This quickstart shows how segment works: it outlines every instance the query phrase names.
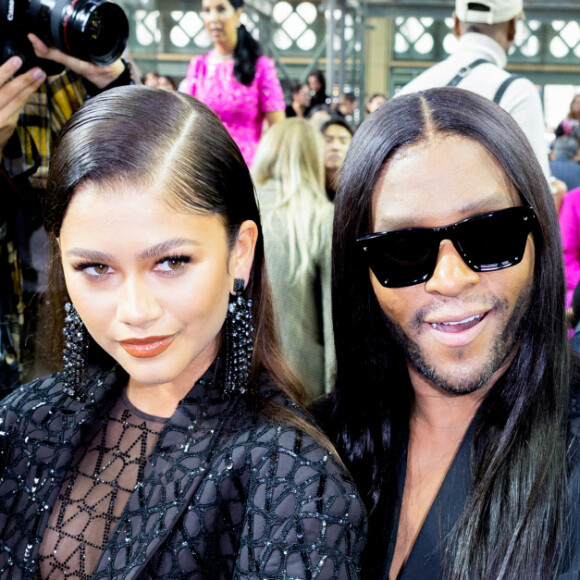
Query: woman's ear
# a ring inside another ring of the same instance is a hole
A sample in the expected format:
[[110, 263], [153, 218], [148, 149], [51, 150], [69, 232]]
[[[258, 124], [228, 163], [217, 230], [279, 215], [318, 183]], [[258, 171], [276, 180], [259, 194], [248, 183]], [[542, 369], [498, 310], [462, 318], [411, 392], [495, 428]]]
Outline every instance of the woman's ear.
[[[246, 220], [241, 225], [239, 229], [236, 242], [230, 256], [230, 272], [235, 279], [243, 279], [246, 285], [248, 282], [254, 258], [255, 249], [258, 238], [258, 228], [255, 222], [251, 220]], [[232, 293], [233, 291], [233, 279], [232, 281]]]
[[244, 8], [240, 7], [236, 9], [236, 14], [238, 19], [237, 28], [238, 26], [238, 29], [241, 24], [241, 17], [244, 12]]

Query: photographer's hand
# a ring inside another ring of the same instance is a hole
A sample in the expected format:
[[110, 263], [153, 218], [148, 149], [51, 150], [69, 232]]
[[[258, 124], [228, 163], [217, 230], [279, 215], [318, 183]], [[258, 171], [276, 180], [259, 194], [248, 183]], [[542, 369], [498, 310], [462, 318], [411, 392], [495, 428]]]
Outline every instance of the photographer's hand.
[[0, 66], [0, 160], [5, 146], [14, 132], [20, 114], [29, 96], [34, 93], [46, 78], [46, 74], [40, 68], [34, 68], [10, 80], [22, 65], [20, 57], [12, 57]]
[[40, 58], [52, 60], [65, 66], [78, 74], [100, 89], [102, 89], [106, 87], [123, 73], [125, 66], [120, 58], [109, 66], [99, 66], [79, 59], [66, 54], [55, 48], [49, 47], [36, 36], [32, 33], [27, 36], [34, 48], [36, 55]]

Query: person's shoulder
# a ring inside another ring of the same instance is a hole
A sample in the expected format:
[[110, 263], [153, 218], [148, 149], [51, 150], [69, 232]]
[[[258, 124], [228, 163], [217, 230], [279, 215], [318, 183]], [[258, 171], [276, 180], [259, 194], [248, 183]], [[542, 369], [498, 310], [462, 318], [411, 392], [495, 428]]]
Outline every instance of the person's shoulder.
[[205, 62], [209, 57], [211, 53], [211, 50], [210, 52], [202, 54], [195, 55], [191, 58], [190, 63]]
[[210, 53], [196, 55], [191, 58], [189, 62], [188, 69], [188, 75], [192, 76], [191, 75], [199, 72], [200, 67], [204, 67], [208, 60]]
[[397, 97], [443, 86], [446, 84], [441, 82], [442, 74], [450, 65], [454, 57], [451, 55], [444, 60], [432, 66], [421, 72], [399, 90], [394, 96]]
[[41, 414], [43, 408], [52, 408], [56, 399], [63, 397], [64, 381], [62, 372], [36, 379], [17, 388], [0, 402], [0, 417], [1, 429], [5, 432], [23, 425], [32, 414], [36, 415]]
[[320, 201], [319, 206], [319, 210], [322, 215], [323, 223], [326, 224], [330, 223], [332, 230], [332, 225], [334, 217], [334, 213], [335, 207], [333, 203], [325, 197]]
[[291, 400], [271, 379], [263, 377], [257, 395], [260, 402], [257, 408], [254, 403], [246, 402], [247, 408], [239, 405], [232, 423], [214, 458], [217, 466], [228, 465], [232, 477], [244, 473], [243, 478], [249, 477], [250, 494], [260, 493], [259, 488], [266, 482], [281, 489], [297, 489], [296, 494], [291, 496], [297, 499], [305, 494], [325, 498], [335, 498], [322, 510], [330, 516], [343, 517], [347, 511], [350, 525], [363, 529], [366, 516], [364, 505], [349, 473], [335, 453], [328, 439], [318, 428], [310, 414]]
[[19, 409], [28, 404], [37, 400], [42, 400], [62, 394], [64, 383], [64, 375], [61, 373], [54, 374], [38, 378], [20, 386], [4, 398], [0, 404], [3, 409], [9, 407]]
[[[243, 459], [233, 446], [230, 456], [233, 462], [248, 475], [246, 518], [259, 521], [250, 528], [263, 530], [266, 525], [272, 530], [250, 540], [254, 544], [260, 569], [269, 577], [280, 577], [280, 561], [272, 558], [269, 550], [261, 550], [260, 542], [275, 533], [280, 550], [288, 555], [283, 567], [289, 577], [307, 577], [313, 566], [320, 570], [320, 578], [336, 579], [349, 577], [358, 578], [358, 562], [366, 531], [366, 512], [364, 504], [350, 476], [322, 434], [317, 437], [313, 421], [305, 411], [293, 403], [271, 383], [262, 392], [268, 399], [267, 407], [272, 411], [262, 415], [251, 432], [239, 435], [239, 442], [245, 444], [246, 453]], [[303, 553], [306, 548], [312, 556], [310, 562], [289, 556], [294, 553]], [[304, 428], [307, 422], [312, 428]]]
[[564, 203], [572, 204], [572, 205], [576, 206], [580, 205], [580, 187], [578, 187], [568, 191], [564, 197], [562, 207], [564, 207]]
[[266, 376], [262, 380], [259, 391], [259, 396], [262, 402], [261, 407], [252, 420], [247, 421], [246, 429], [236, 433], [236, 437], [242, 438], [252, 446], [252, 463], [256, 465], [275, 460], [276, 462], [291, 463], [310, 466], [312, 470], [319, 472], [330, 472], [343, 475], [350, 479], [342, 464], [330, 448], [330, 444], [325, 435], [319, 429], [309, 412], [292, 401], [274, 382]]
[[260, 76], [268, 74], [276, 71], [275, 63], [273, 59], [262, 54], [256, 61], [256, 75]]
[[273, 59], [267, 56], [263, 55], [262, 55], [257, 59], [256, 63], [256, 67], [264, 67], [275, 68], [275, 63]]
[[[54, 374], [38, 378], [17, 388], [0, 402], [0, 420], [4, 428], [11, 428], [16, 422], [24, 430], [28, 421], [41, 422], [50, 416], [56, 416], [62, 412], [72, 414], [81, 407], [82, 403], [68, 392], [64, 373], [59, 372]], [[104, 370], [94, 367], [89, 370], [82, 388], [90, 395], [87, 399], [91, 402], [102, 399], [104, 393], [109, 391], [113, 382], [117, 380], [117, 374], [109, 370]]]
[[506, 82], [510, 79], [512, 79], [506, 89], [501, 101], [502, 107], [506, 108], [510, 98], [512, 99], [524, 101], [528, 103], [531, 101], [535, 104], [541, 103], [541, 100], [535, 84], [530, 79], [518, 74], [513, 74], [508, 71], [502, 70], [505, 76], [501, 82]]
[[511, 86], [517, 88], [521, 91], [524, 90], [533, 94], [539, 98], [538, 90], [535, 84], [528, 78], [524, 76], [515, 73], [511, 73], [508, 71], [504, 71], [506, 74], [506, 78], [513, 78], [513, 83], [512, 81]]

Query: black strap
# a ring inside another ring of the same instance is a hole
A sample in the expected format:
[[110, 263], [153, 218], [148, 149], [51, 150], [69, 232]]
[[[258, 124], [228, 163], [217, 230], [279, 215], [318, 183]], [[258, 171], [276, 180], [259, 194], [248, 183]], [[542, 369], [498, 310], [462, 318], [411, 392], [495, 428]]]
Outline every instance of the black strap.
[[[477, 67], [482, 64], [491, 62], [482, 58], [476, 60], [470, 64], [462, 67], [454, 77], [450, 80], [446, 86], [451, 87], [455, 87]], [[512, 74], [501, 83], [496, 92], [492, 100], [497, 104], [499, 104], [509, 86], [513, 82], [521, 77], [522, 75]]]
[[454, 87], [458, 85], [463, 79], [471, 73], [473, 69], [482, 64], [491, 62], [485, 59], [481, 58], [476, 60], [470, 64], [465, 66], [461, 68], [458, 72], [449, 82], [446, 86], [450, 87]]
[[513, 74], [504, 80], [497, 90], [494, 96], [493, 101], [497, 104], [499, 104], [507, 89], [511, 84], [514, 81], [522, 76], [517, 74]]

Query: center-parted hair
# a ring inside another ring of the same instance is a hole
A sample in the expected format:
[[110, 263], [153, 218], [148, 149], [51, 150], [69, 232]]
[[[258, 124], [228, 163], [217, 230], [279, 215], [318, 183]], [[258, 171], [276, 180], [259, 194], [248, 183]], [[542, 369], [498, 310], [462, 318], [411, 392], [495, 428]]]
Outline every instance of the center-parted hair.
[[[356, 132], [343, 166], [336, 199], [333, 244], [333, 311], [338, 368], [336, 388], [323, 409], [328, 432], [350, 470], [370, 512], [369, 540], [363, 563], [362, 577], [366, 580], [380, 579], [390, 535], [389, 525], [398, 496], [396, 466], [406, 441], [413, 392], [403, 353], [390, 334], [371, 286], [368, 267], [355, 244], [357, 238], [371, 232], [371, 210], [373, 193], [386, 163], [400, 150], [429, 140], [434, 134], [461, 136], [479, 143], [499, 164], [523, 201], [532, 205], [540, 223], [534, 235], [535, 261], [529, 315], [524, 318], [513, 362], [487, 395], [478, 413], [471, 453], [472, 483], [464, 509], [444, 547], [446, 579], [552, 578], [557, 567], [562, 530], [565, 478], [568, 393], [568, 350], [564, 311], [564, 278], [557, 215], [548, 186], [528, 141], [511, 117], [492, 102], [462, 89], [442, 88], [396, 98], [382, 106]], [[456, 180], [465, 179], [458, 171]]]

